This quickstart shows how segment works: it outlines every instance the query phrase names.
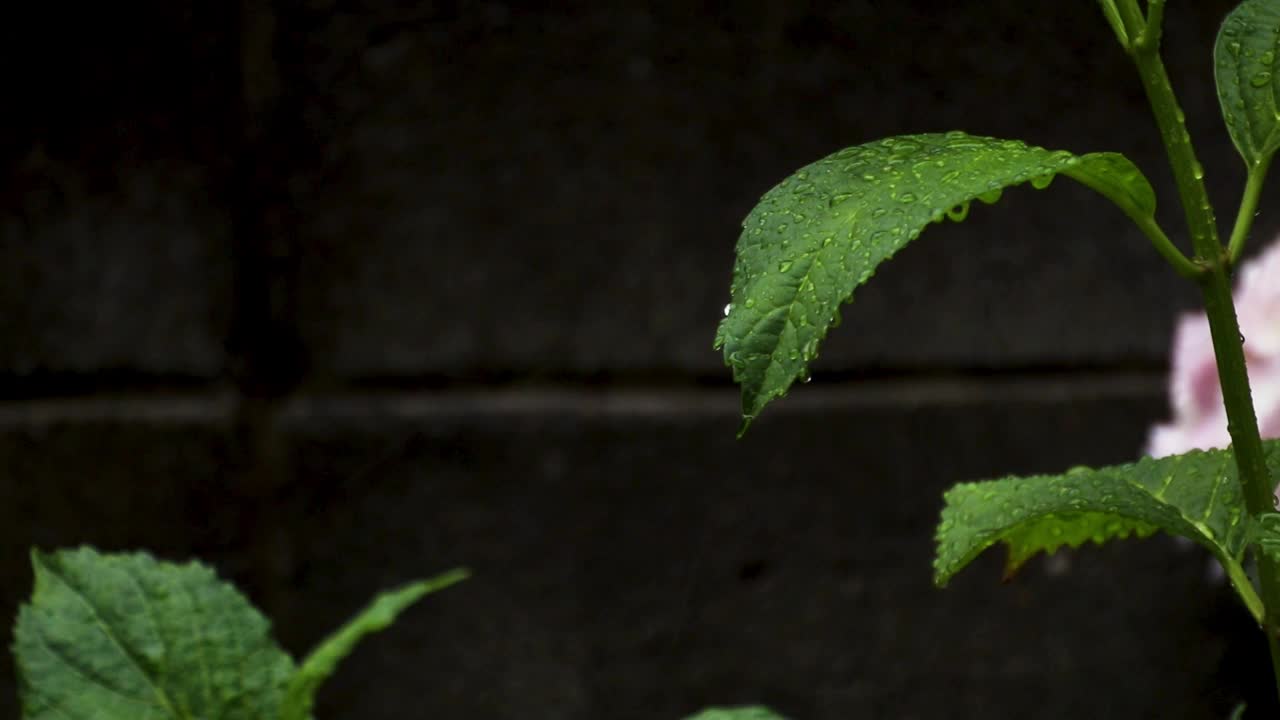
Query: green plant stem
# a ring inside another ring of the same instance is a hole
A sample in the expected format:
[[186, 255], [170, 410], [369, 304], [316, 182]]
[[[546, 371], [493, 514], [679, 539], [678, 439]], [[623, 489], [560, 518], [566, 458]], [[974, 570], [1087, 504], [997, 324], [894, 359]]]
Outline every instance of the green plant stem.
[[1126, 34], [1130, 41], [1125, 47], [1126, 51], [1132, 52], [1138, 40], [1145, 28], [1145, 21], [1137, 4], [1137, 0], [1116, 0], [1115, 5], [1124, 27]]
[[[1203, 181], [1203, 173], [1197, 160], [1170, 82], [1159, 54], [1159, 47], [1134, 43], [1129, 52], [1135, 63], [1165, 145], [1179, 191], [1194, 247], [1199, 260], [1206, 268], [1199, 281], [1209, 323], [1233, 448], [1248, 513], [1254, 516], [1274, 510], [1273, 489], [1266, 465], [1246, 370], [1242, 339], [1232, 297], [1228, 273], [1230, 262], [1220, 243], [1212, 210]], [[1280, 643], [1276, 637], [1280, 626], [1280, 565], [1259, 552], [1258, 563], [1262, 598], [1265, 605], [1264, 626], [1270, 650], [1277, 690], [1280, 694]], [[1137, 7], [1136, 0], [1121, 0], [1120, 11], [1128, 26]]]
[[[1255, 517], [1274, 510], [1274, 492], [1266, 465], [1249, 384], [1238, 321], [1232, 298], [1226, 263], [1218, 261], [1204, 277], [1201, 287], [1212, 338], [1234, 454], [1242, 484], [1246, 507], [1250, 515]], [[1280, 593], [1280, 564], [1264, 553], [1257, 553], [1261, 593], [1265, 609], [1263, 624], [1270, 651], [1277, 690], [1280, 694]]]
[[1258, 164], [1249, 166], [1246, 184], [1228, 247], [1229, 260], [1234, 265], [1240, 258], [1255, 216], [1261, 192], [1271, 161], [1271, 155], [1267, 155]]
[[1135, 213], [1131, 218], [1151, 241], [1156, 250], [1173, 268], [1178, 274], [1187, 279], [1196, 280], [1206, 271], [1205, 267], [1190, 260], [1177, 248], [1159, 226], [1152, 218]]
[[[1222, 254], [1217, 235], [1216, 223], [1203, 180], [1203, 173], [1185, 126], [1184, 115], [1177, 102], [1157, 47], [1135, 47], [1130, 51], [1150, 103], [1169, 158], [1195, 252], [1201, 261], [1208, 264], [1218, 263]], [[1133, 4], [1133, 0], [1128, 0], [1127, 5]]]
[[1159, 47], [1162, 35], [1162, 28], [1165, 0], [1148, 0], [1148, 12], [1144, 30], [1137, 40], [1138, 48], [1145, 50]]

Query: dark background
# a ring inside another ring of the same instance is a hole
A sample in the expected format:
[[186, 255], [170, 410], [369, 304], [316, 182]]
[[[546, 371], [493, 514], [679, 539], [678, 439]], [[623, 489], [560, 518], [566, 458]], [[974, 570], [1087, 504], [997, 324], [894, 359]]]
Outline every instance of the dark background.
[[[767, 702], [797, 720], [864, 718], [1222, 718], [1240, 697], [1270, 698], [1269, 671], [1256, 631], [1224, 587], [1205, 578], [1206, 557], [1162, 539], [1059, 555], [1001, 586], [996, 552], [940, 592], [930, 586], [931, 537], [944, 489], [961, 480], [1133, 459], [1166, 406], [1164, 379], [1174, 317], [1197, 300], [1114, 207], [1063, 179], [1044, 192], [1016, 188], [960, 225], [934, 228], [876, 275], [827, 344], [812, 381], [769, 410], [743, 441], [735, 441], [737, 394], [710, 343], [726, 296], [739, 221], [767, 188], [800, 166], [842, 147], [897, 133], [960, 129], [1077, 151], [1122, 150], [1157, 184], [1164, 227], [1181, 238], [1181, 214], [1139, 86], [1094, 3], [926, 2], [547, 3], [283, 1], [46, 5], [11, 13], [0, 48], [0, 579], [0, 616], [11, 617], [30, 586], [26, 549], [86, 543], [207, 559], [273, 617], [282, 643], [300, 654], [381, 588], [465, 564], [475, 578], [425, 602], [358, 650], [323, 693], [320, 718], [674, 718], [711, 703]], [[1213, 36], [1231, 2], [1170, 3], [1165, 52], [1222, 217], [1230, 219], [1243, 174], [1219, 117], [1209, 63]], [[0, 661], [0, 717], [17, 716], [8, 657]], [[1271, 238], [1280, 220], [1268, 191], [1256, 235]]]

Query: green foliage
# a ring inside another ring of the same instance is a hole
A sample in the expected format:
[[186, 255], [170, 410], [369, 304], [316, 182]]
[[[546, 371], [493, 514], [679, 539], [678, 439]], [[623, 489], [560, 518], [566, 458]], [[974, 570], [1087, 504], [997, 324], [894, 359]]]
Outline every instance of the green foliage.
[[[958, 485], [948, 491], [936, 537], [935, 583], [943, 587], [951, 577], [987, 548], [1001, 541], [1009, 548], [1006, 575], [1013, 572], [1035, 553], [1056, 551], [1060, 546], [1077, 547], [1089, 540], [1099, 543], [1131, 535], [1146, 536], [1158, 530], [1193, 539], [1213, 551], [1255, 616], [1262, 610], [1242, 568], [1243, 553], [1256, 532], [1247, 518], [1236, 464], [1230, 450], [1198, 451], [1161, 459], [1143, 458], [1139, 462], [1097, 469], [1079, 468], [1060, 475], [1017, 477]], [[1268, 465], [1273, 473], [1280, 472], [1280, 440], [1266, 443]]]
[[1280, 3], [1275, 0], [1246, 0], [1228, 15], [1221, 27], [1215, 45], [1215, 73], [1222, 112], [1232, 140], [1247, 164], [1252, 167], [1266, 162], [1280, 146], [1280, 109], [1277, 105], [1277, 95], [1280, 91], [1280, 74], [1274, 66], [1280, 46]]
[[50, 553], [32, 552], [35, 586], [31, 601], [19, 610], [14, 643], [25, 720], [195, 720], [202, 717], [229, 720], [307, 720], [317, 688], [364, 635], [388, 627], [400, 612], [423, 596], [466, 578], [462, 569], [385, 594], [313, 652], [300, 669], [270, 636], [270, 623], [231, 585], [219, 580], [209, 568], [193, 562], [183, 565], [161, 562], [144, 553], [111, 555], [86, 548]]
[[900, 136], [846, 149], [805, 167], [766, 193], [744, 222], [737, 248], [729, 308], [715, 339], [742, 390], [743, 430], [771, 399], [783, 395], [797, 379], [808, 377], [809, 367], [830, 327], [839, 323], [839, 305], [850, 300], [854, 290], [869, 279], [877, 267], [933, 223], [964, 220], [973, 199], [994, 203], [1006, 187], [1027, 182], [1042, 189], [1059, 173], [1068, 175], [1112, 199], [1129, 215], [1154, 226], [1155, 194], [1139, 170], [1119, 154], [1103, 153], [1078, 157], [1064, 151], [1050, 151], [1015, 141], [951, 133]]
[[426, 595], [445, 588], [467, 578], [470, 574], [465, 570], [459, 569], [448, 572], [430, 580], [420, 581], [399, 589], [381, 594], [365, 609], [327, 639], [311, 653], [291, 679], [288, 686], [283, 720], [304, 720], [310, 716], [316, 691], [365, 635], [383, 630], [390, 626], [399, 614]]
[[1251, 519], [1249, 542], [1256, 546], [1258, 550], [1280, 562], [1280, 513], [1265, 513]]
[[1157, 202], [1154, 190], [1145, 176], [1133, 163], [1121, 154], [1105, 152], [1088, 154], [1080, 157], [1080, 161], [1066, 170], [1065, 174], [1108, 198], [1140, 226], [1154, 224]]
[[[1196, 256], [1186, 257], [1155, 222], [1156, 196], [1149, 182], [1129, 160], [1112, 152], [1080, 156], [957, 132], [902, 136], [848, 148], [803, 168], [765, 194], [743, 223], [731, 285], [731, 301], [714, 341], [742, 389], [742, 433], [769, 402], [809, 375], [809, 366], [831, 327], [839, 324], [839, 308], [879, 267], [932, 223], [966, 218], [972, 200], [996, 202], [1004, 188], [1026, 182], [1043, 189], [1058, 174], [1068, 175], [1110, 199], [1132, 219], [1176, 272], [1197, 282], [1205, 302], [1233, 450], [1200, 452], [1097, 469], [1078, 468], [1066, 473], [959, 484], [946, 493], [937, 539], [934, 580], [941, 587], [984, 550], [999, 542], [1008, 546], [1007, 576], [1037, 553], [1132, 536], [1145, 537], [1159, 530], [1193, 539], [1213, 552], [1255, 620], [1268, 629], [1268, 643], [1280, 685], [1280, 513], [1266, 513], [1280, 470], [1280, 442], [1260, 443], [1229, 277], [1249, 234], [1270, 160], [1280, 145], [1280, 68], [1280, 0], [1244, 0], [1224, 21], [1215, 46], [1215, 71], [1224, 119], [1249, 172], [1230, 240], [1223, 248], [1198, 161], [1160, 54], [1165, 0], [1097, 0], [1104, 17], [1138, 71], [1172, 167]], [[1257, 548], [1259, 593], [1243, 569], [1245, 554]]]
[[219, 581], [211, 570], [198, 564], [176, 565], [158, 562], [146, 554], [102, 555], [88, 548], [49, 554], [32, 552], [35, 586], [31, 602], [20, 609], [15, 630], [15, 647], [25, 720], [185, 720], [195, 718], [250, 720], [277, 717], [286, 682], [294, 670], [293, 661], [271, 640], [268, 621], [229, 584]]
[[695, 715], [689, 716], [684, 720], [787, 720], [782, 716], [777, 714], [767, 708], [760, 706], [749, 706], [736, 708], [709, 708]]

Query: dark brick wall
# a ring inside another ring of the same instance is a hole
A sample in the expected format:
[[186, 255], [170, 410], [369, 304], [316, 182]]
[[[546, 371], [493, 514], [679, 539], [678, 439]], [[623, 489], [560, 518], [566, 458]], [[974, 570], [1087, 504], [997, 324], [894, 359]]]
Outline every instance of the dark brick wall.
[[[739, 221], [763, 191], [799, 166], [836, 149], [892, 133], [962, 129], [1080, 151], [1124, 150], [1154, 179], [1166, 228], [1180, 229], [1176, 200], [1135, 79], [1092, 3], [954, 2], [941, 12], [930, 3], [398, 3], [319, 0], [25, 9], [0, 49], [9, 95], [0, 129], [0, 611], [7, 618], [29, 590], [26, 549], [83, 543], [208, 559], [274, 617], [281, 641], [300, 654], [380, 588], [465, 563], [476, 577], [409, 612], [400, 628], [363, 646], [323, 694], [319, 718], [675, 718], [707, 703], [765, 701], [801, 720], [861, 717], [1221, 718], [1239, 697], [1268, 697], [1266, 666], [1246, 617], [1204, 573], [1205, 557], [1160, 539], [1054, 557], [1000, 586], [997, 557], [985, 558], [942, 593], [929, 586], [930, 538], [944, 488], [961, 480], [1131, 459], [1166, 406], [1162, 382], [1174, 316], [1196, 301], [1116, 209], [1065, 180], [1042, 192], [1024, 188], [905, 249], [850, 306], [808, 384], [767, 413], [744, 441], [734, 441], [736, 394], [710, 345], [725, 299]], [[1223, 217], [1242, 179], [1218, 115], [1207, 50], [1228, 1], [1170, 8], [1167, 55]], [[16, 716], [10, 660], [0, 658], [0, 716]], [[1280, 220], [1263, 212], [1257, 234], [1272, 237]]]

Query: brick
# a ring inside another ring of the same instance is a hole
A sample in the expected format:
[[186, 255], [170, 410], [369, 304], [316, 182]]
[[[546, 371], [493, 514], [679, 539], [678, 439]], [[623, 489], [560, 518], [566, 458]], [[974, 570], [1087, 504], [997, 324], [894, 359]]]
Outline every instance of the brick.
[[1221, 716], [1241, 693], [1257, 689], [1219, 671], [1224, 657], [1258, 660], [1246, 616], [1205, 578], [1206, 557], [1158, 539], [1039, 560], [1009, 585], [1000, 585], [998, 552], [984, 558], [941, 593], [930, 586], [931, 538], [943, 489], [961, 480], [1131, 459], [1142, 442], [1143, 426], [1164, 413], [1159, 383], [1121, 378], [1068, 382], [1036, 381], [803, 389], [737, 443], [731, 394], [515, 394], [313, 397], [294, 403], [281, 422], [293, 449], [294, 499], [281, 510], [299, 564], [281, 614], [285, 643], [300, 653], [382, 588], [458, 565], [471, 566], [476, 577], [410, 610], [396, 629], [370, 640], [322, 693], [320, 715], [374, 720], [415, 714], [443, 718], [675, 718], [708, 703], [766, 701], [796, 718], [937, 717]]
[[[279, 61], [288, 85], [307, 88], [309, 130], [327, 143], [326, 172], [300, 174], [300, 321], [317, 373], [333, 378], [585, 373], [724, 373], [709, 345], [724, 304], [739, 222], [760, 194], [791, 171], [836, 149], [893, 133], [962, 129], [1080, 151], [1119, 150], [1131, 154], [1159, 187], [1162, 220], [1174, 238], [1183, 236], [1172, 185], [1136, 79], [1095, 8], [1061, 4], [1029, 14], [1021, 2], [970, 3], [936, 14], [920, 3], [739, 4], [724, 14], [638, 4], [608, 7], [574, 2], [528, 10], [502, 3], [430, 11], [410, 18], [376, 3], [354, 4], [340, 18], [313, 11], [285, 21], [317, 28], [307, 45]], [[935, 228], [883, 269], [850, 309], [823, 354], [820, 369], [1062, 366], [1080, 364], [1163, 364], [1176, 311], [1195, 303], [1195, 291], [1174, 276], [1121, 214], [1085, 189], [1062, 180], [1048, 191], [1012, 190], [998, 208], [980, 208], [962, 225]], [[1208, 53], [1225, 0], [1169, 13], [1170, 71], [1177, 79], [1216, 199], [1233, 201], [1241, 169], [1220, 124]], [[1280, 225], [1265, 217], [1258, 234], [1268, 238]]]
[[[224, 197], [228, 157], [235, 155], [238, 70], [233, 47], [224, 40], [236, 17], [212, 4], [175, 8], [162, 3], [143, 3], [121, 12], [87, 9], [69, 25], [57, 8], [33, 9], [4, 51], [10, 67], [22, 67], [38, 56], [42, 72], [14, 74], [0, 159], [5, 178], [0, 203], [0, 375], [114, 374], [213, 377], [225, 367], [224, 344], [231, 303], [231, 262], [227, 250], [233, 222]], [[50, 36], [57, 34], [59, 47], [74, 47], [76, 52], [50, 53]]]

